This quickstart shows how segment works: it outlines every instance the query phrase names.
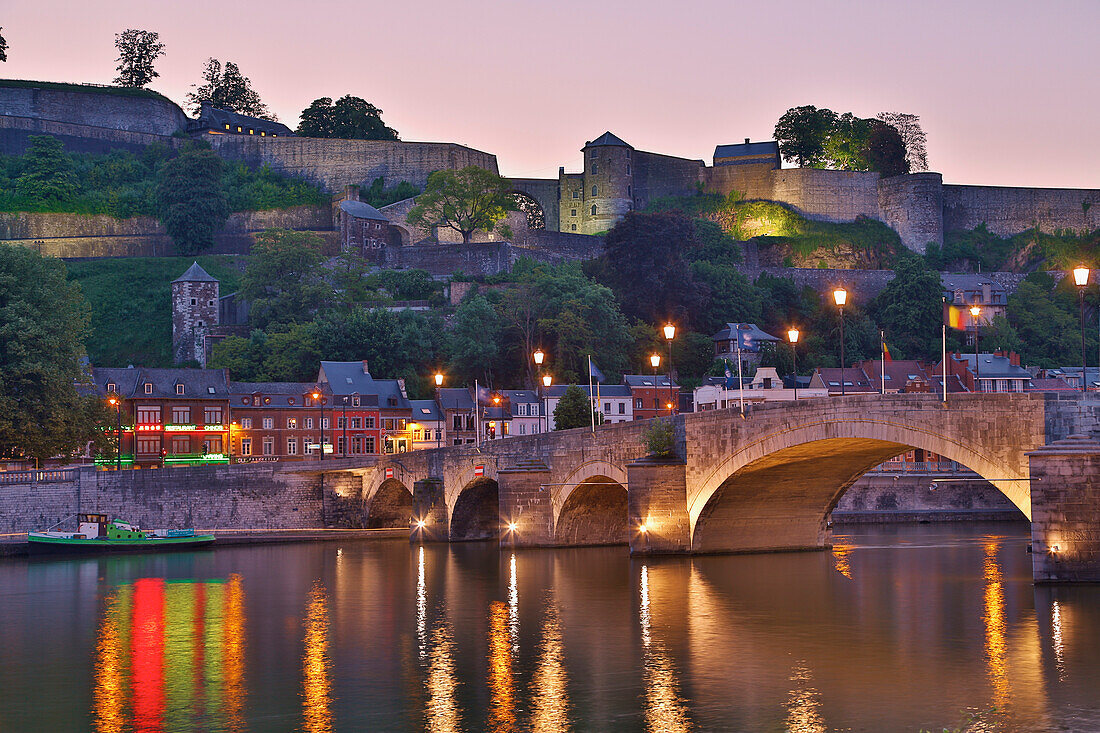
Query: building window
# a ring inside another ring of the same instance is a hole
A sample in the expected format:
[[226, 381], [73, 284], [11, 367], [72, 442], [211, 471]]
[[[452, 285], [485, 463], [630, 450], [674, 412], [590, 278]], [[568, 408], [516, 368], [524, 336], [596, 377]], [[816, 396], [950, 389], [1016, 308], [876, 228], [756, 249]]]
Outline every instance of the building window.
[[573, 217], [576, 217], [577, 215], [577, 209], [571, 209], [571, 214], [569, 214]]
[[190, 301], [190, 305], [194, 306], [197, 305], [197, 299], [195, 298], [191, 298]]
[[138, 438], [136, 442], [136, 453], [143, 455], [154, 455], [159, 454], [160, 448], [160, 438]]
[[352, 399], [352, 405], [355, 407], [359, 407], [361, 403], [361, 398], [358, 396], [353, 396]]
[[350, 420], [352, 430], [353, 429], [361, 429], [362, 423], [362, 418], [353, 416]]
[[287, 438], [287, 455], [296, 455], [297, 453], [298, 444], [297, 439], [293, 438]]
[[630, 175], [631, 173], [631, 167], [630, 163], [627, 163], [626, 167], [626, 171], [627, 175]]
[[222, 409], [219, 407], [204, 407], [204, 425], [220, 425], [222, 422]]
[[635, 409], [642, 409], [643, 407], [643, 400], [641, 399], [636, 399], [635, 404]]
[[345, 428], [346, 422], [346, 418], [342, 417], [336, 417], [336, 425], [337, 429], [341, 429]]
[[527, 404], [518, 404], [517, 407], [517, 416], [526, 416], [527, 412]]
[[236, 130], [238, 133], [242, 133], [243, 131], [242, 127], [237, 125]]
[[330, 423], [330, 418], [326, 417], [324, 418], [323, 418], [321, 422], [322, 422], [321, 429], [325, 430], [329, 429]]
[[107, 383], [106, 386], [106, 391], [109, 393], [114, 393], [118, 390], [116, 390], [116, 385], [113, 383]]
[[231, 127], [229, 123], [225, 123], [224, 128], [228, 131], [232, 130], [231, 129]]
[[214, 453], [217, 454], [222, 454], [222, 441], [221, 437], [208, 437], [203, 440], [202, 446], [204, 454]]
[[608, 402], [603, 404], [603, 412], [609, 414], [610, 414], [611, 410], [611, 403]]
[[304, 425], [305, 429], [314, 429], [314, 418], [310, 417], [306, 417], [304, 421]]
[[171, 444], [171, 453], [174, 455], [185, 455], [190, 453], [190, 439], [185, 436], [183, 437], [173, 437]]
[[145, 383], [144, 386], [144, 393], [148, 395], [148, 394], [152, 394], [153, 390], [153, 385], [150, 383]]
[[249, 438], [245, 438], [241, 440], [241, 454], [244, 456], [252, 456], [252, 440]]
[[581, 197], [581, 191], [579, 190], [573, 190], [572, 193], [572, 198], [575, 199], [580, 199]]
[[287, 429], [297, 429], [297, 418], [287, 418]]
[[172, 408], [172, 422], [176, 424], [190, 424], [190, 408], [185, 406], [184, 407], [174, 406]]
[[208, 306], [213, 307], [214, 305], [214, 300], [208, 300]]
[[241, 429], [252, 429], [252, 417], [245, 417], [241, 419]]
[[572, 224], [571, 227], [571, 231], [575, 231], [577, 230], [577, 226], [576, 224]]
[[596, 175], [598, 172], [598, 166], [596, 162], [591, 163], [591, 175]]
[[462, 416], [458, 415], [453, 415], [453, 428], [456, 430], [462, 430]]
[[345, 439], [342, 435], [337, 438], [336, 452], [340, 453], [341, 455], [345, 455]]
[[141, 425], [159, 424], [161, 414], [159, 406], [137, 406], [136, 422]]
[[375, 419], [372, 415], [364, 418], [364, 429], [374, 429], [376, 426]]
[[262, 443], [262, 451], [264, 456], [269, 456], [274, 454], [274, 437], [264, 437]]
[[204, 323], [202, 320], [198, 320], [200, 321], [197, 321], [197, 327], [200, 328], [204, 327], [205, 324]]
[[595, 198], [598, 194], [598, 186], [594, 185], [593, 185], [591, 191], [591, 195]]
[[632, 189], [630, 185], [628, 185], [628, 198], [632, 198]]
[[383, 429], [387, 431], [393, 431], [394, 429], [395, 422], [393, 418], [383, 418]]
[[372, 454], [376, 453], [375, 438], [372, 436], [365, 436], [364, 439], [364, 452], [368, 454]]
[[354, 436], [351, 443], [352, 447], [351, 452], [354, 454], [362, 454], [362, 436]]
[[262, 420], [262, 425], [263, 429], [273, 429], [274, 422], [273, 418], [269, 417], [263, 417]]
[[302, 438], [303, 452], [305, 454], [314, 454], [313, 439], [310, 435]]
[[596, 205], [592, 205], [591, 208], [591, 215], [595, 216], [597, 212], [597, 208]]
[[254, 133], [254, 129], [253, 128], [249, 128], [248, 130], [248, 134], [251, 135], [255, 134]]
[[624, 402], [619, 402], [618, 405], [618, 414], [623, 415], [625, 414], [626, 407], [626, 403]]

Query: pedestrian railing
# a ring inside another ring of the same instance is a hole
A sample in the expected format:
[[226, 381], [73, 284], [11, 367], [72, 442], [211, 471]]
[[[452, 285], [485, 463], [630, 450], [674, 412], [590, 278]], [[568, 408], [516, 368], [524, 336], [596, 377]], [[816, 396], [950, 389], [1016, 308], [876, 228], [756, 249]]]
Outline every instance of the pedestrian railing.
[[876, 466], [871, 472], [899, 473], [904, 474], [938, 473], [969, 472], [967, 468], [954, 461], [923, 462], [911, 461], [891, 461]]
[[77, 476], [77, 469], [50, 469], [23, 471], [14, 471], [0, 472], [0, 485], [35, 483], [48, 483], [65, 482], [75, 480]]

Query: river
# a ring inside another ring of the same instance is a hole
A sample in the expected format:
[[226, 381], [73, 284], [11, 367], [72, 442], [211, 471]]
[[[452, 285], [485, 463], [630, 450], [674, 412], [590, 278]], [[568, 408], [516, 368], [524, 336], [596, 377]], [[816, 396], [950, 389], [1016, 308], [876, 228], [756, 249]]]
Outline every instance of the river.
[[0, 562], [0, 731], [562, 731], [943, 731], [1100, 731], [1100, 587], [1036, 587], [1031, 583], [1027, 525], [1000, 523], [851, 528], [837, 532], [831, 552], [631, 559], [624, 547], [504, 551], [489, 543], [418, 546], [397, 540], [229, 547], [205, 552], [84, 559], [7, 559]]

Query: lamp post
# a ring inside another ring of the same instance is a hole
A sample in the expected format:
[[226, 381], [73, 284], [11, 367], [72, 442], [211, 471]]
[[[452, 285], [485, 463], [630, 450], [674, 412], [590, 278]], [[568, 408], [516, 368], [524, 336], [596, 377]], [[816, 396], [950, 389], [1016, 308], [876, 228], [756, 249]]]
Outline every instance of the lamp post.
[[532, 355], [533, 361], [536, 367], [536, 371], [540, 371], [545, 359], [545, 355], [541, 348], [537, 348], [535, 352], [534, 351]]
[[320, 452], [321, 456], [319, 460], [324, 460], [324, 414], [323, 402], [321, 389], [319, 387], [310, 395], [317, 401], [320, 411], [320, 421], [319, 425], [320, 433]]
[[443, 383], [444, 377], [442, 373], [437, 372], [434, 376], [434, 379], [437, 390], [437, 407], [439, 410], [439, 423], [436, 429], [436, 435], [437, 449], [440, 445], [442, 432], [444, 428], [444, 415], [438, 393]]
[[[345, 394], [342, 399], [343, 407], [342, 413], [343, 433], [343, 442], [341, 456], [346, 458], [348, 445], [347, 436], [347, 419], [346, 410], [349, 397]], [[323, 451], [323, 444], [322, 446], [322, 453]]]
[[[796, 347], [800, 334], [799, 329], [791, 327], [787, 332], [788, 340], [791, 346], [794, 376], [794, 398], [797, 402], [797, 382], [798, 378], [797, 371], [797, 364]], [[843, 382], [843, 377], [841, 381]]]
[[841, 388], [842, 396], [846, 394], [845, 387], [844, 371], [846, 366], [845, 353], [844, 324], [844, 306], [846, 302], [847, 292], [843, 287], [839, 287], [833, 291], [834, 300], [839, 309], [840, 327], [841, 374]]
[[655, 391], [654, 396], [655, 417], [659, 416], [660, 409], [659, 404], [659, 391], [658, 384], [656, 379], [657, 375], [657, 370], [660, 364], [661, 356], [658, 354], [651, 354], [650, 359], [651, 365], [653, 369], [654, 379], [654, 387]]
[[1081, 387], [1083, 392], [1087, 392], [1086, 367], [1085, 332], [1084, 295], [1088, 283], [1089, 269], [1083, 265], [1080, 265], [1073, 270], [1074, 281], [1079, 293], [1080, 315], [1081, 344], [1082, 366], [1082, 374]]
[[970, 307], [969, 311], [972, 317], [975, 327], [975, 392], [981, 392], [980, 377], [980, 350], [979, 346], [980, 338], [980, 323], [979, 318], [981, 309], [979, 305], [975, 304]]
[[[674, 324], [668, 323], [663, 328], [664, 335], [668, 344], [669, 357], [668, 358], [668, 371], [670, 404], [674, 404], [675, 400], [673, 397], [672, 365], [672, 344], [676, 330]], [[672, 409], [670, 406], [670, 418], [672, 415]]]
[[117, 423], [116, 442], [116, 471], [121, 470], [121, 401], [117, 396], [113, 395], [108, 399], [108, 403], [116, 408]]
[[552, 376], [549, 374], [545, 374], [542, 378], [544, 386], [544, 402], [543, 406], [544, 432], [549, 432], [548, 423], [548, 403], [549, 389], [552, 384]]

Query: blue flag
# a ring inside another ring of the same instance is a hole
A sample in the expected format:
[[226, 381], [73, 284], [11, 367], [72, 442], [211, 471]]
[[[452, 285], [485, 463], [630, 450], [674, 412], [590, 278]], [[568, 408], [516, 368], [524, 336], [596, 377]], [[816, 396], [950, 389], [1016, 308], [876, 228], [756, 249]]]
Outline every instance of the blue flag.
[[725, 362], [725, 389], [730, 390], [735, 388], [736, 380], [732, 373], [728, 362]]
[[596, 367], [594, 363], [590, 362], [590, 375], [593, 380], [598, 383], [602, 384], [605, 380], [605, 378], [601, 371]]
[[746, 352], [754, 353], [758, 352], [759, 347], [753, 336], [751, 325], [738, 324], [737, 328], [738, 332], [738, 339], [740, 346], [740, 350]]

